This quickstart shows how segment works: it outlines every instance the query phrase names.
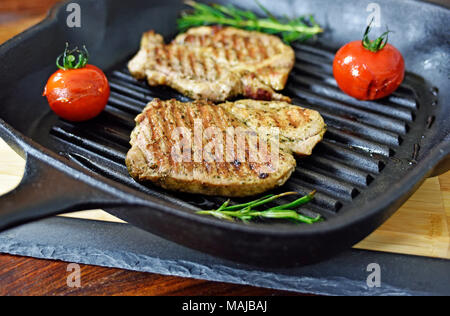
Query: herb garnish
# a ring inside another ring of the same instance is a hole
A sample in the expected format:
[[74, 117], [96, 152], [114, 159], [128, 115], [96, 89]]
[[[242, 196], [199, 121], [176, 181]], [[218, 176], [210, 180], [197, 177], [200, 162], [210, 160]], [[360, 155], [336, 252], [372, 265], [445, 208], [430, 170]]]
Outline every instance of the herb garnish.
[[238, 9], [232, 5], [225, 6], [217, 4], [209, 5], [198, 3], [194, 1], [185, 2], [194, 9], [193, 12], [186, 12], [182, 13], [182, 17], [178, 19], [178, 27], [182, 32], [192, 27], [207, 25], [221, 25], [263, 32], [271, 34], [280, 34], [287, 44], [297, 40], [306, 40], [319, 33], [324, 31], [315, 21], [312, 15], [307, 16], [303, 16], [293, 19], [286, 17], [282, 19], [278, 19], [271, 14], [268, 10], [257, 1], [258, 6], [262, 9], [267, 16], [266, 18], [259, 18], [255, 13]]
[[285, 196], [299, 194], [296, 192], [288, 192], [277, 195], [269, 195], [257, 200], [243, 204], [229, 206], [230, 200], [228, 200], [220, 207], [216, 210], [200, 211], [196, 214], [213, 216], [217, 218], [233, 221], [234, 219], [238, 219], [247, 222], [257, 218], [278, 219], [285, 219], [308, 224], [313, 224], [322, 220], [321, 216], [319, 215], [315, 218], [313, 218], [297, 213], [294, 209], [299, 206], [310, 202], [314, 197], [316, 191], [314, 191], [309, 194], [290, 203], [285, 204], [262, 211], [255, 210], [256, 207], [263, 205]]

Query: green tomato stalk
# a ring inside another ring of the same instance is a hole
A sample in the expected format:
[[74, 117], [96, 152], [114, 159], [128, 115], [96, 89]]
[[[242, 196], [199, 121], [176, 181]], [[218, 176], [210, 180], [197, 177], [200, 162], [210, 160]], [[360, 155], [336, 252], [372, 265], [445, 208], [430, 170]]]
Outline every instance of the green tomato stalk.
[[388, 42], [388, 35], [392, 32], [388, 30], [381, 35], [381, 36], [374, 40], [370, 40], [369, 38], [369, 34], [371, 30], [373, 21], [375, 19], [372, 19], [365, 31], [362, 42], [363, 47], [375, 53], [381, 50], [385, 47]]
[[[86, 47], [84, 45], [82, 50], [78, 49], [78, 47], [72, 50], [69, 49], [69, 45], [70, 44], [66, 43], [66, 47], [63, 53], [57, 58], [56, 63], [57, 67], [62, 70], [70, 70], [84, 68], [88, 63], [89, 57], [89, 53]], [[62, 59], [62, 64], [60, 63]]]

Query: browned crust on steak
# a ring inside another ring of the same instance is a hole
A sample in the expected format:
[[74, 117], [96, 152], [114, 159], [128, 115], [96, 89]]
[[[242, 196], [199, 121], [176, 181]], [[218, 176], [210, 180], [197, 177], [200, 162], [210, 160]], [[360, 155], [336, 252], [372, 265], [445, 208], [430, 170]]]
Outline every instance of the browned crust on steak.
[[[190, 103], [182, 103], [176, 100], [162, 101], [154, 99], [136, 119], [137, 125], [131, 136], [131, 148], [127, 155], [126, 163], [132, 177], [139, 181], [150, 181], [166, 189], [185, 192], [209, 195], [232, 196], [236, 197], [254, 195], [272, 189], [285, 183], [295, 169], [296, 161], [290, 153], [283, 150], [279, 151], [279, 162], [277, 166], [272, 165], [274, 172], [261, 172], [270, 164], [251, 162], [248, 149], [245, 153], [245, 159], [239, 156], [236, 146], [231, 154], [221, 161], [217, 161], [205, 152], [201, 160], [196, 160], [194, 155], [197, 151], [195, 140], [189, 145], [192, 150], [191, 161], [179, 161], [176, 156], [172, 155], [172, 148], [176, 145], [182, 144], [182, 140], [174, 140], [173, 133], [177, 128], [182, 127], [191, 132], [195, 137], [196, 122], [201, 121], [205, 130], [209, 127], [216, 127], [221, 131], [226, 131], [228, 127], [247, 129], [246, 126], [223, 108], [204, 101], [198, 101]], [[205, 148], [210, 140], [202, 138], [199, 143]], [[250, 148], [251, 144], [245, 139], [245, 148]], [[209, 153], [214, 156], [216, 151]]]
[[321, 115], [316, 111], [289, 104], [285, 102], [273, 101], [263, 102], [252, 100], [240, 100], [235, 102], [227, 102], [219, 105], [239, 120], [244, 121], [249, 128], [255, 129], [262, 128], [267, 130], [267, 134], [270, 134], [270, 128], [277, 128], [280, 133], [280, 146], [300, 156], [304, 156], [311, 155], [314, 147], [322, 140], [326, 130], [326, 125]]
[[207, 99], [213, 101], [224, 101], [238, 95], [243, 95], [249, 98], [268, 100], [290, 101], [289, 98], [275, 92], [284, 88], [289, 74], [294, 65], [295, 59], [294, 51], [275, 36], [231, 28], [198, 27], [190, 29], [187, 33], [181, 34], [170, 44], [165, 45], [162, 36], [152, 31], [146, 32], [142, 38], [140, 52], [129, 62], [129, 69], [132, 75], [139, 79], [147, 78], [150, 85], [167, 85], [194, 99]]
[[203, 49], [213, 55], [221, 63], [229, 65], [235, 71], [244, 70], [255, 74], [258, 79], [265, 84], [275, 90], [280, 90], [284, 88], [289, 74], [293, 67], [295, 62], [295, 54], [292, 48], [284, 43], [276, 36], [254, 31], [247, 31], [231, 27], [216, 28], [206, 26], [193, 28], [175, 38], [174, 43], [181, 45]]

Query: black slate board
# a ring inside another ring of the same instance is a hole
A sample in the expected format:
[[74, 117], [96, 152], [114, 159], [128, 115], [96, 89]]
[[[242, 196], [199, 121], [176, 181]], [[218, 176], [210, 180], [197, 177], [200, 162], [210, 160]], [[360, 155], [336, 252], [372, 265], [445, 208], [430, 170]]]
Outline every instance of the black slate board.
[[[399, 255], [357, 250], [350, 250], [328, 261], [313, 265], [294, 269], [262, 269], [223, 260], [180, 246], [126, 224], [120, 224], [64, 218], [52, 218], [22, 226], [0, 234], [0, 252], [16, 255], [117, 268], [200, 279], [250, 285], [262, 287], [306, 293], [332, 295], [450, 295], [450, 261], [437, 259]], [[369, 274], [366, 270], [369, 263], [378, 263], [381, 268], [381, 288], [369, 288], [366, 283]]]

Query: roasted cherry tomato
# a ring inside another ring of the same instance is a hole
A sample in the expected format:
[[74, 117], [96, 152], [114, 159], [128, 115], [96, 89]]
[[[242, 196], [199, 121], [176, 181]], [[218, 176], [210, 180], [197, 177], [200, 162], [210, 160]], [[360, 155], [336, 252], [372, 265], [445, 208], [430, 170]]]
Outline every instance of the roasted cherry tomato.
[[404, 60], [400, 52], [393, 46], [387, 43], [389, 31], [383, 33], [380, 37], [373, 41], [369, 40], [368, 36], [371, 27], [370, 23], [365, 32], [363, 40], [351, 42], [342, 47], [336, 54], [333, 65], [333, 70], [334, 76], [341, 90], [353, 97], [360, 100], [373, 100], [382, 98], [388, 96], [397, 89], [402, 82], [404, 78], [405, 69]]
[[[108, 81], [102, 70], [95, 66], [88, 64], [88, 53], [86, 49], [69, 51], [67, 46], [64, 54], [58, 57], [57, 61], [57, 65], [60, 69], [50, 77], [44, 91], [43, 95], [47, 97], [48, 102], [52, 110], [59, 116], [67, 120], [77, 122], [89, 120], [97, 116], [104, 110], [110, 95], [110, 89]], [[79, 55], [76, 58], [75, 54]], [[63, 63], [61, 66], [61, 59]]]

